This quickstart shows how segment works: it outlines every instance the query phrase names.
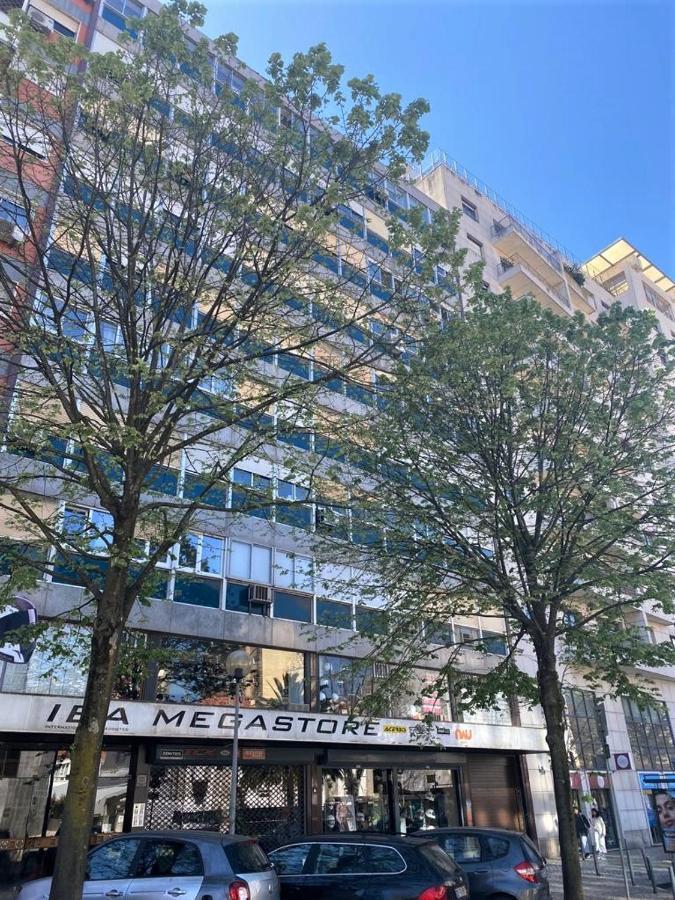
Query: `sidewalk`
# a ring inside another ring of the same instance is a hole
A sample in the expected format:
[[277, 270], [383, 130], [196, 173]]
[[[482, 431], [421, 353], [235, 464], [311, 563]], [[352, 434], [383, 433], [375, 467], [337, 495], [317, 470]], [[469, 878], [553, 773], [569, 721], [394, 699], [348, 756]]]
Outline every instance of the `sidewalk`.
[[[597, 876], [592, 858], [582, 861], [583, 882], [586, 896], [592, 900], [620, 900], [626, 896], [620, 859], [617, 851], [610, 851], [605, 860], [599, 861], [598, 867], [601, 874]], [[631, 884], [629, 872], [628, 876], [631, 900], [652, 900], [655, 896], [639, 851], [631, 851], [631, 858], [636, 885]], [[672, 897], [673, 895], [667, 873], [663, 867], [668, 863], [662, 853], [652, 860], [656, 866], [657, 896]], [[564, 900], [560, 863], [553, 861], [549, 865], [552, 897], [556, 900]]]

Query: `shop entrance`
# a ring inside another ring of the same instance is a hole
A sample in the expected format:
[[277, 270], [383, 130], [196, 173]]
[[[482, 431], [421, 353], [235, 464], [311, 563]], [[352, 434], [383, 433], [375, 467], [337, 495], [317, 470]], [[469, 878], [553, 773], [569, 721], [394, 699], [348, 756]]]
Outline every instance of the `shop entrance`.
[[322, 830], [327, 832], [338, 831], [364, 831], [388, 833], [407, 832], [463, 824], [459, 791], [459, 768], [414, 768], [400, 769], [351, 766], [342, 768], [323, 768], [322, 773]]
[[[229, 766], [207, 765], [156, 766], [151, 767], [144, 824], [145, 828], [162, 830], [183, 829], [227, 831], [228, 827], [231, 770]], [[303, 835], [305, 820], [304, 771], [302, 766], [267, 766], [243, 765], [238, 772], [237, 815], [236, 832], [258, 837], [262, 845], [268, 848]]]
[[410, 769], [398, 771], [398, 799], [400, 815], [400, 831], [406, 832], [450, 826], [458, 826], [462, 824], [459, 796], [458, 769], [416, 770]]

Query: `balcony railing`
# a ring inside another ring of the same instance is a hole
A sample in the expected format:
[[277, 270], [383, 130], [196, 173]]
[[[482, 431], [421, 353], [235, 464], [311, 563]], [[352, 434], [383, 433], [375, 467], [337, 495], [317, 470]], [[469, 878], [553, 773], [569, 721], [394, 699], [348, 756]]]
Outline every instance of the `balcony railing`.
[[537, 288], [562, 305], [567, 309], [571, 309], [571, 303], [564, 289], [559, 289], [549, 284], [546, 278], [541, 274], [526, 260], [516, 254], [508, 258], [502, 257], [498, 266], [499, 275], [507, 275], [519, 266], [527, 278], [532, 280], [532, 282]]
[[535, 235], [527, 229], [516, 219], [510, 215], [506, 215], [492, 226], [491, 232], [493, 236], [498, 238], [504, 234], [509, 230], [513, 230], [518, 234], [558, 272], [563, 273], [563, 265], [560, 257], [547, 245]]

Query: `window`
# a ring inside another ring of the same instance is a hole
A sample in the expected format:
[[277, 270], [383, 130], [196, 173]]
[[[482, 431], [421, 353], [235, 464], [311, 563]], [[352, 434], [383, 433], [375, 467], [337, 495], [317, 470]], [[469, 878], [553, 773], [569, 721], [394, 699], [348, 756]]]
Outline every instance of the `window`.
[[386, 614], [381, 610], [374, 609], [358, 604], [355, 610], [356, 624], [356, 630], [360, 632], [366, 636], [371, 635], [385, 634], [387, 630]]
[[140, 843], [138, 839], [131, 838], [122, 840], [112, 840], [90, 854], [87, 867], [87, 880], [98, 881], [130, 878], [133, 874], [131, 867], [137, 852]]
[[155, 699], [162, 702], [207, 704], [219, 706], [228, 705], [233, 701], [232, 680], [226, 669], [226, 658], [234, 649], [243, 649], [254, 659], [254, 669], [243, 685], [245, 705], [258, 708], [305, 708], [305, 656], [302, 652], [263, 647], [243, 646], [227, 642], [194, 639], [167, 635], [162, 640], [162, 653], [155, 691]]
[[229, 565], [229, 575], [234, 578], [240, 578], [244, 580], [265, 584], [271, 583], [271, 558], [272, 552], [270, 548], [232, 540], [230, 544]]
[[335, 628], [341, 628], [350, 630], [353, 628], [352, 615], [352, 606], [348, 604], [322, 599], [317, 599], [317, 624]]
[[312, 601], [310, 597], [290, 593], [281, 591], [274, 591], [274, 617], [281, 618], [307, 623], [312, 622]]
[[134, 877], [139, 878], [162, 878], [170, 876], [200, 876], [204, 874], [203, 865], [200, 852], [196, 845], [174, 841], [144, 840], [141, 849], [138, 861], [135, 866]]
[[479, 642], [481, 637], [479, 629], [465, 625], [458, 624], [455, 627], [456, 638], [458, 643], [466, 643], [470, 644]]
[[181, 541], [179, 556], [179, 567], [213, 575], [223, 575], [223, 562], [224, 538], [190, 532]]
[[611, 294], [615, 297], [618, 296], [627, 291], [629, 286], [626, 278], [625, 273], [621, 272], [606, 279], [601, 282], [603, 287]]
[[601, 732], [595, 693], [588, 691], [573, 689], [565, 692], [567, 719], [572, 738], [573, 747], [571, 755], [576, 769], [604, 770], [606, 766], [603, 741]]
[[238, 841], [238, 842], [224, 846], [225, 854], [231, 867], [235, 874], [263, 872], [269, 869], [271, 864], [265, 853], [259, 845], [253, 841]]
[[483, 244], [478, 240], [470, 235], [467, 235], [467, 239], [469, 246], [470, 253], [469, 256], [469, 262], [471, 261], [471, 257], [472, 253], [477, 255], [479, 259], [484, 259]]
[[323, 875], [364, 874], [398, 874], [404, 872], [406, 868], [405, 862], [401, 856], [394, 848], [384, 846], [355, 844], [351, 843], [321, 843], [314, 861], [313, 874]]
[[289, 481], [278, 479], [277, 484], [277, 499], [276, 510], [276, 522], [306, 529], [311, 528], [313, 521], [312, 506], [302, 503], [310, 498], [308, 489]]
[[669, 718], [665, 709], [653, 706], [641, 708], [633, 701], [623, 698], [623, 705], [630, 745], [636, 759], [636, 768], [648, 770], [671, 771], [675, 765], [675, 746]]
[[506, 656], [507, 654], [507, 649], [506, 638], [504, 634], [483, 631], [482, 638], [483, 643], [487, 652], [497, 655]]
[[481, 859], [481, 846], [479, 837], [476, 835], [458, 833], [446, 835], [443, 840], [443, 847], [452, 857], [458, 865], [479, 862]]
[[463, 213], [473, 220], [477, 222], [479, 221], [477, 207], [476, 205], [462, 196], [461, 201], [462, 209]]
[[483, 835], [484, 844], [485, 860], [496, 860], [504, 857], [509, 853], [510, 844], [508, 840], [492, 835]]
[[218, 61], [215, 62], [215, 92], [219, 95], [225, 86], [236, 95], [242, 94], [245, 84], [245, 79], [229, 67]]
[[276, 549], [275, 554], [274, 579], [275, 586], [289, 588], [294, 590], [312, 593], [314, 589], [313, 564], [311, 558], [283, 551]]
[[[244, 511], [246, 515], [267, 519], [271, 518], [271, 507], [272, 483], [271, 478], [264, 476], [236, 467], [232, 471], [232, 509]], [[269, 501], [260, 507], [256, 505], [256, 500]]]
[[0, 196], [0, 220], [10, 221], [13, 225], [20, 229], [24, 234], [28, 233], [28, 221], [26, 212], [23, 206], [5, 197]]
[[89, 318], [86, 312], [77, 308], [73, 302], [67, 303], [56, 296], [51, 302], [43, 298], [37, 300], [35, 308], [35, 324], [55, 334], [60, 333], [63, 338], [77, 342], [82, 342], [86, 340], [88, 333], [87, 327]]
[[136, 0], [105, 0], [102, 6], [100, 16], [120, 30], [129, 32], [135, 38], [136, 32], [127, 25], [127, 18], [142, 18], [144, 13], [144, 7]]
[[[208, 535], [190, 532], [182, 539], [179, 550], [178, 567], [183, 570], [196, 573], [192, 575], [185, 575], [180, 572], [176, 574], [174, 588], [174, 601], [213, 608], [219, 608], [222, 584], [224, 539]], [[196, 577], [200, 575], [210, 577]]]
[[306, 842], [306, 844], [298, 844], [285, 847], [272, 851], [269, 855], [270, 859], [274, 864], [279, 875], [298, 875], [303, 873], [303, 869], [310, 851], [313, 845]]
[[425, 631], [426, 638], [429, 643], [448, 647], [453, 644], [453, 635], [452, 624], [435, 621], [426, 622]]
[[[71, 539], [75, 547], [97, 554], [108, 554], [111, 545], [113, 520], [111, 514], [106, 511], [98, 509], [86, 509], [74, 507], [66, 507], [63, 512], [62, 519], [62, 531], [64, 535]], [[84, 541], [87, 546], [82, 546]]]

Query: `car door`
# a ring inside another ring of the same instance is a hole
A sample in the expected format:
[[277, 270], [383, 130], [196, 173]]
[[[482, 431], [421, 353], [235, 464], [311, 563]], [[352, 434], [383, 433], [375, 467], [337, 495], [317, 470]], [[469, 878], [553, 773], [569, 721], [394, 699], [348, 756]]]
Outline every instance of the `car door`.
[[136, 838], [112, 839], [92, 851], [88, 857], [86, 879], [83, 886], [82, 897], [91, 900], [102, 898], [113, 900], [127, 897], [134, 864], [139, 850], [140, 840]]
[[147, 838], [142, 840], [132, 879], [129, 886], [127, 896], [131, 900], [166, 900], [170, 898], [179, 898], [179, 900], [196, 900], [204, 879], [204, 866], [199, 848], [195, 843], [179, 840]]
[[513, 869], [513, 862], [511, 858], [512, 844], [511, 840], [499, 835], [483, 833], [481, 837], [482, 847], [482, 858], [489, 867], [491, 871], [492, 891], [497, 892], [508, 892], [513, 890], [514, 882], [518, 884], [518, 876]]
[[470, 894], [472, 900], [482, 900], [492, 894], [492, 876], [489, 864], [484, 858], [479, 833], [463, 830], [443, 834], [440, 841], [441, 845], [453, 858], [458, 865], [463, 869], [469, 880]]
[[281, 900], [301, 900], [312, 897], [311, 888], [308, 884], [309, 879], [303, 874], [309, 858], [316, 844], [305, 842], [294, 844], [286, 845], [268, 853], [269, 858], [273, 863], [279, 879]]

